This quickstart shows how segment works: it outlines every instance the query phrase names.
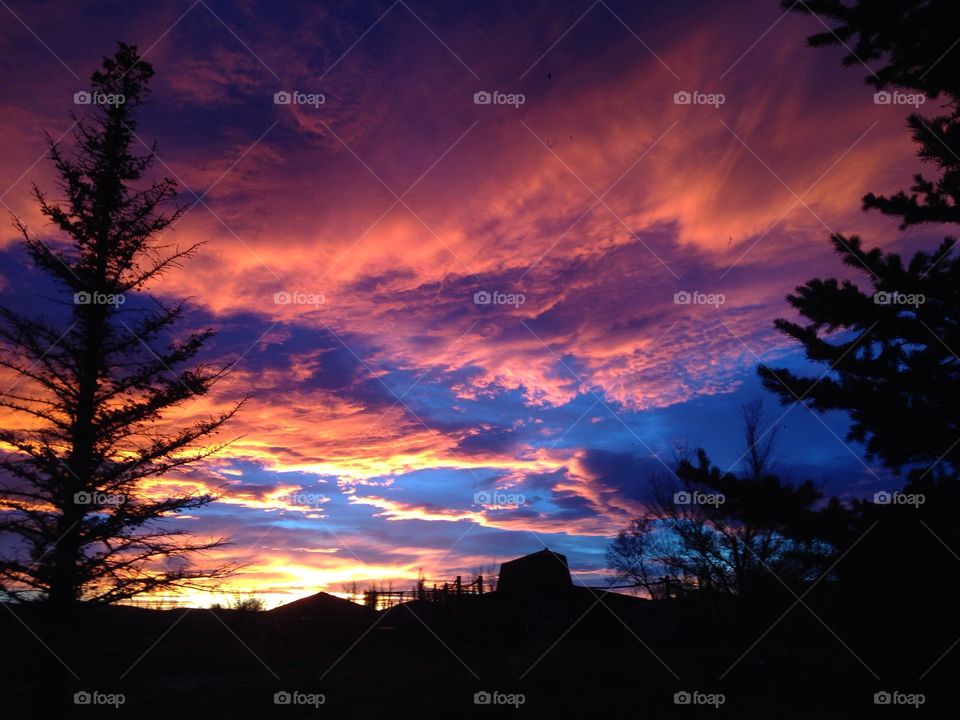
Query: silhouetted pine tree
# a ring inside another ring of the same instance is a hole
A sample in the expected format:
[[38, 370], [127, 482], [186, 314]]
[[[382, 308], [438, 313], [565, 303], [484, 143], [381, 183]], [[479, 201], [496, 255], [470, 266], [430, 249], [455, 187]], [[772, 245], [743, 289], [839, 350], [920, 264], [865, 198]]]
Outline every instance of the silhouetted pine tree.
[[923, 94], [932, 101], [940, 99], [947, 112], [931, 118], [913, 112], [906, 122], [919, 148], [918, 156], [937, 167], [940, 175], [933, 180], [917, 173], [909, 193], [901, 191], [890, 197], [869, 194], [864, 197], [864, 209], [875, 209], [901, 219], [901, 228], [925, 222], [960, 223], [960, 60], [955, 48], [957, 3], [952, 0], [899, 0], [892, 2], [857, 0], [849, 5], [839, 0], [809, 0], [799, 3], [794, 0], [783, 0], [783, 6], [804, 13], [813, 13], [840, 22], [835, 27], [807, 38], [812, 47], [843, 45], [847, 51], [841, 62], [846, 68], [879, 65], [864, 80], [881, 92], [893, 88]]
[[[850, 417], [849, 438], [864, 443], [869, 454], [897, 472], [909, 470], [898, 501], [878, 494], [837, 509], [824, 534], [841, 553], [833, 572], [832, 604], [860, 651], [872, 653], [892, 667], [907, 655], [942, 657], [941, 638], [960, 632], [948, 578], [953, 571], [953, 548], [960, 547], [960, 532], [956, 520], [960, 504], [960, 330], [960, 261], [953, 253], [956, 240], [948, 236], [933, 253], [917, 253], [908, 261], [879, 249], [865, 250], [859, 238], [834, 235], [832, 241], [843, 262], [865, 276], [865, 291], [848, 280], [814, 278], [786, 298], [801, 320], [776, 319], [774, 326], [802, 345], [808, 359], [822, 366], [816, 377], [803, 377], [783, 368], [758, 367], [763, 383], [786, 403], [801, 401], [819, 411], [842, 410]], [[865, 79], [877, 89], [899, 88], [946, 100], [947, 114], [929, 119], [913, 113], [908, 122], [921, 158], [936, 165], [941, 174], [935, 181], [916, 175], [911, 193], [900, 192], [891, 197], [865, 196], [864, 206], [900, 218], [902, 228], [924, 222], [960, 223], [960, 156], [960, 115], [958, 111], [960, 55], [956, 55], [955, 4], [944, 0], [842, 3], [837, 0], [808, 0], [795, 8], [841, 21], [838, 27], [810, 38], [811, 46], [846, 44], [845, 67], [881, 59], [882, 66]], [[947, 685], [956, 677], [956, 659], [949, 658], [936, 669]], [[901, 624], [888, 621], [894, 617], [911, 619]], [[880, 625], [891, 631], [877, 634]]]
[[956, 477], [960, 462], [960, 360], [954, 353], [960, 348], [960, 260], [952, 254], [953, 240], [947, 239], [934, 254], [918, 253], [906, 264], [897, 254], [863, 250], [859, 237], [835, 236], [833, 242], [844, 263], [864, 274], [868, 290], [862, 290], [849, 280], [812, 279], [786, 298], [804, 319], [800, 323], [781, 318], [775, 320], [775, 327], [802, 345], [808, 359], [823, 365], [824, 376], [800, 376], [784, 368], [758, 367], [764, 386], [788, 403], [800, 400], [819, 411], [842, 410], [850, 415], [849, 439], [864, 443], [868, 452], [896, 470], [908, 465], [936, 466], [936, 472]]
[[[912, 464], [947, 477], [957, 477], [960, 446], [955, 445], [960, 432], [960, 361], [955, 354], [960, 346], [960, 262], [952, 255], [956, 239], [948, 236], [934, 253], [917, 253], [907, 264], [896, 254], [864, 249], [860, 238], [834, 234], [831, 239], [843, 262], [864, 274], [871, 290], [865, 293], [849, 281], [813, 279], [786, 298], [806, 322], [799, 323], [777, 318], [774, 326], [803, 345], [807, 358], [834, 370], [823, 378], [799, 377], [785, 369], [758, 368], [765, 386], [787, 403], [800, 400], [821, 411], [836, 409], [848, 412], [852, 422], [848, 438], [864, 443], [869, 453], [896, 470]], [[917, 175], [912, 193], [881, 197], [871, 194], [864, 197], [864, 209], [875, 208], [901, 219], [901, 228], [923, 222], [960, 222], [960, 158], [952, 146], [960, 147], [960, 55], [949, 51], [956, 41], [953, 22], [955, 3], [938, 0], [904, 0], [888, 3], [812, 0], [806, 3], [784, 3], [785, 7], [839, 21], [839, 25], [807, 39], [814, 48], [842, 44], [848, 49], [841, 63], [848, 67], [872, 62], [879, 67], [865, 79], [877, 89], [899, 88], [946, 100], [950, 113], [932, 119], [912, 114], [908, 121], [922, 159], [933, 162], [943, 173], [934, 181]]]
[[166, 337], [183, 312], [183, 303], [139, 311], [123, 308], [118, 299], [133, 297], [196, 250], [197, 244], [181, 250], [158, 239], [183, 212], [183, 207], [166, 216], [159, 209], [175, 195], [175, 182], [168, 179], [135, 189], [154, 159], [153, 152], [139, 156], [133, 150], [138, 109], [144, 100], [153, 71], [132, 46], [122, 44], [92, 77], [92, 115], [77, 120], [75, 156], [69, 157], [51, 140], [50, 151], [66, 202], [54, 203], [35, 186], [34, 194], [42, 212], [70, 242], [52, 249], [14, 218], [35, 267], [53, 277], [73, 303], [63, 326], [0, 309], [0, 364], [17, 374], [17, 383], [0, 397], [0, 404], [24, 419], [21, 428], [0, 430], [0, 534], [8, 551], [0, 564], [0, 591], [31, 590], [61, 606], [84, 600], [114, 602], [155, 590], [191, 584], [200, 579], [223, 576], [231, 567], [197, 568], [190, 563], [190, 554], [221, 546], [223, 539], [201, 541], [162, 526], [162, 518], [211, 503], [211, 495], [173, 496], [155, 500], [143, 494], [142, 483], [198, 461], [223, 447], [197, 443], [218, 430], [242, 405], [177, 430], [160, 424], [168, 410], [207, 391], [225, 370], [198, 365], [174, 371], [192, 360], [213, 332], [207, 329], [178, 340]]

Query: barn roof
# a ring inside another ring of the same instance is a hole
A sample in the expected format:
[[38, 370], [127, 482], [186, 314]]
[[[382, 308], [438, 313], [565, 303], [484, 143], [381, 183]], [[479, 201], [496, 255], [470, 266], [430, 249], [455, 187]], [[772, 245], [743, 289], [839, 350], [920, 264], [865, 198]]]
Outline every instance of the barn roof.
[[501, 564], [497, 587], [497, 592], [546, 592], [565, 589], [572, 586], [572, 581], [568, 567], [567, 558], [562, 554], [545, 549]]

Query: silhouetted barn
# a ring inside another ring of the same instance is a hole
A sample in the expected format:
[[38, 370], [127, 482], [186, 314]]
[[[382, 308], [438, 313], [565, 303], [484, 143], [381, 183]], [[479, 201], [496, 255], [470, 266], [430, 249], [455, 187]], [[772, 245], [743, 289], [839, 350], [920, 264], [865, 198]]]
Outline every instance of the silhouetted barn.
[[320, 592], [315, 594], [286, 604], [269, 611], [272, 616], [281, 616], [300, 619], [332, 621], [363, 621], [368, 620], [375, 616], [374, 612], [361, 605], [324, 592]]
[[545, 549], [501, 564], [497, 587], [497, 592], [544, 593], [567, 590], [573, 585], [566, 556]]

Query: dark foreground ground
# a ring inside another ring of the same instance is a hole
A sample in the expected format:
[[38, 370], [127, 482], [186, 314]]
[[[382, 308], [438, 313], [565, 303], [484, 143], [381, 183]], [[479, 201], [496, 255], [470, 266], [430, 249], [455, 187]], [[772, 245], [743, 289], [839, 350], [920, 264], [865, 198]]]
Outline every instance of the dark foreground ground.
[[[410, 603], [379, 613], [323, 595], [269, 612], [117, 608], [83, 609], [74, 618], [52, 617], [42, 606], [6, 605], [0, 612], [0, 718], [405, 718], [494, 717], [795, 718], [960, 717], [958, 660], [950, 652], [920, 681], [919, 677], [960, 634], [960, 623], [945, 623], [939, 611], [928, 628], [918, 613], [912, 629], [899, 620], [878, 624], [869, 618], [885, 614], [882, 598], [869, 613], [841, 609], [864, 605], [836, 602], [826, 587], [773, 623], [795, 600], [748, 615], [701, 598], [658, 603], [575, 587], [569, 591], [538, 597], [494, 593], [459, 604]], [[888, 705], [874, 704], [876, 692], [901, 693]], [[691, 704], [676, 704], [675, 693], [690, 692]], [[290, 692], [291, 704], [276, 704], [276, 693]], [[76, 704], [75, 693], [90, 693], [91, 704]], [[915, 692], [924, 694], [923, 705], [905, 704]]]

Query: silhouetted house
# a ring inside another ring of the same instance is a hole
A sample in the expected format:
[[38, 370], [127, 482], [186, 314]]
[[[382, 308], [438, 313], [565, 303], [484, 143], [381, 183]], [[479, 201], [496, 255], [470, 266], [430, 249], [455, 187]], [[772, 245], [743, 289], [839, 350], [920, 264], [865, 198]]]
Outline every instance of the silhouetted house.
[[546, 549], [501, 564], [497, 587], [497, 592], [514, 593], [545, 593], [569, 590], [573, 585], [566, 556]]

